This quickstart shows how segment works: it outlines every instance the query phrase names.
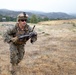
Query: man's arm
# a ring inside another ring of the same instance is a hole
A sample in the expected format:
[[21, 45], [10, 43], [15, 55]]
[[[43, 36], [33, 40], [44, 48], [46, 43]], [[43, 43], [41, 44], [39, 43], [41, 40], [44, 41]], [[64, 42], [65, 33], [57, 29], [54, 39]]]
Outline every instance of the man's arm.
[[6, 32], [3, 34], [4, 42], [10, 43], [12, 38], [13, 38], [13, 34], [15, 33], [15, 28], [13, 26], [12, 28], [8, 28]]
[[[35, 24], [30, 33], [31, 34], [31, 38], [30, 41], [32, 44], [34, 42], [37, 40], [37, 32], [34, 29], [35, 28]], [[32, 33], [31, 33], [32, 32]]]

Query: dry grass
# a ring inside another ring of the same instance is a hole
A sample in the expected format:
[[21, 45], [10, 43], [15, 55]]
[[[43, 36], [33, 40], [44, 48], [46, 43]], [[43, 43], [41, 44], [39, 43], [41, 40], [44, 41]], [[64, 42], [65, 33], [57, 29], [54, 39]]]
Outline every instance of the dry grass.
[[[28, 41], [25, 47], [25, 51], [26, 51], [24, 58], [17, 68], [16, 75], [76, 75], [76, 31], [75, 31], [72, 30], [74, 29], [76, 30], [76, 26], [75, 28], [72, 24], [63, 24], [55, 25], [55, 23], [53, 27], [53, 25], [39, 25], [37, 24], [35, 29], [38, 33], [38, 38], [37, 43], [36, 41], [33, 45]], [[8, 44], [3, 42], [2, 36], [0, 36], [0, 75], [11, 75], [10, 70], [10, 60], [9, 58], [10, 54], [9, 50], [9, 46]], [[0, 31], [3, 32], [6, 28], [6, 26], [0, 26]], [[59, 21], [58, 22], [59, 24]]]
[[55, 25], [68, 24], [72, 24], [72, 23], [76, 24], [76, 19], [73, 19], [69, 20], [59, 20], [47, 21], [40, 22], [37, 24], [46, 25]]

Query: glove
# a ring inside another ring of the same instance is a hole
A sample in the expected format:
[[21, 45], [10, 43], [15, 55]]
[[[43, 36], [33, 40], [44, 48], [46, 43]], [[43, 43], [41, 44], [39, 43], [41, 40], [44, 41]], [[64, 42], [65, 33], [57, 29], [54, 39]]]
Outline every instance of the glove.
[[30, 41], [33, 45], [33, 40], [31, 40]]
[[15, 43], [16, 41], [17, 43], [18, 37], [17, 36], [11, 39], [11, 41]]
[[33, 41], [34, 43], [37, 39], [37, 34], [36, 33], [33, 37], [32, 36], [30, 41], [33, 45]]
[[31, 35], [29, 36], [33, 37], [37, 36], [37, 33], [35, 32], [33, 32], [29, 34]]
[[36, 37], [32, 38], [31, 38], [30, 42], [33, 44], [37, 39]]

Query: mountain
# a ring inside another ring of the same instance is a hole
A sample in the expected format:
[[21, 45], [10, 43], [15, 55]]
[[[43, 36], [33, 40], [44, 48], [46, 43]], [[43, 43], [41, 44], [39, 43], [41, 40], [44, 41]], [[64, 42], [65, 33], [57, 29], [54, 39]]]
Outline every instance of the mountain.
[[76, 17], [76, 13], [71, 13], [73, 14], [69, 14], [71, 15], [75, 17]]
[[[60, 12], [52, 12], [48, 13], [36, 11], [32, 11], [28, 10], [30, 11], [25, 11], [26, 12], [29, 16], [30, 17], [34, 14], [40, 17], [44, 17], [42, 18], [47, 17], [50, 19], [58, 19], [56, 18], [65, 19], [76, 18], [76, 16], [70, 15], [66, 13]], [[5, 9], [0, 9], [0, 14], [4, 16], [8, 16], [16, 18], [16, 17], [19, 13], [24, 12], [24, 11], [16, 11]]]

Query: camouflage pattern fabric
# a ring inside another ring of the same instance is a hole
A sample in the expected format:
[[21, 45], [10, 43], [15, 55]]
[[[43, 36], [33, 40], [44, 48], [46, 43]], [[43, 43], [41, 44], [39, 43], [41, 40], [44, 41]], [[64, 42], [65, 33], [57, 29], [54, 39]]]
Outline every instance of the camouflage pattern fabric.
[[10, 45], [10, 60], [11, 58], [10, 63], [11, 61], [12, 65], [18, 65], [18, 64], [23, 58], [25, 52], [24, 47], [24, 45], [16, 45], [12, 43]]
[[[23, 42], [21, 43], [13, 43], [11, 40], [12, 38], [16, 36], [25, 34], [30, 33], [32, 29], [29, 25], [25, 25], [25, 26], [24, 30], [22, 30], [18, 27], [18, 23], [13, 27], [8, 29], [4, 34], [4, 42], [6, 42], [10, 44], [10, 60], [11, 58], [10, 63], [11, 61], [12, 65], [18, 64], [23, 58], [25, 52], [24, 47], [24, 46], [29, 39], [30, 38], [26, 38], [16, 41], [19, 42]], [[34, 43], [37, 39], [37, 36], [33, 37], [29, 40], [32, 40]]]

